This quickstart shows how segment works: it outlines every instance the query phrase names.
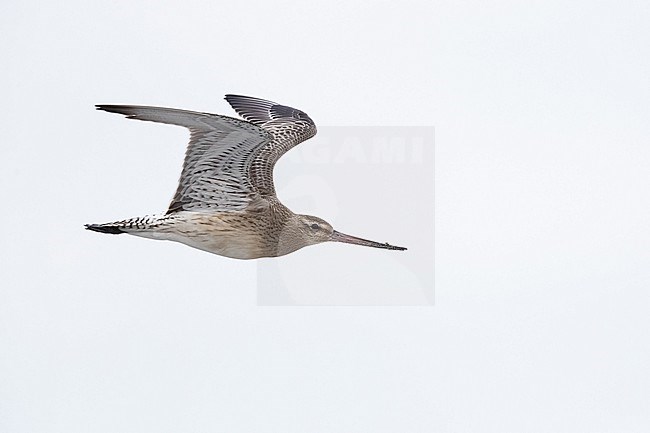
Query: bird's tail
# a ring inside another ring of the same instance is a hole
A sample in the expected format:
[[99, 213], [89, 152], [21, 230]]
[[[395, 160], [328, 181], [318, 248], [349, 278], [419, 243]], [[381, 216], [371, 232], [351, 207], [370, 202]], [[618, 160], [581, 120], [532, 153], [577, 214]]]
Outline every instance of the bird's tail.
[[109, 234], [117, 234], [126, 233], [138, 235], [143, 235], [155, 231], [162, 226], [169, 217], [165, 216], [143, 216], [114, 222], [99, 224], [86, 224], [85, 228], [92, 231]]

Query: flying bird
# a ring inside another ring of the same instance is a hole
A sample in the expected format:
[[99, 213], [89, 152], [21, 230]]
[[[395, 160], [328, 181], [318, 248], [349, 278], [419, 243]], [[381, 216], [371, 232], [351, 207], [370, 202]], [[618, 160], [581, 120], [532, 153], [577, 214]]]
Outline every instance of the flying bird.
[[201, 250], [236, 259], [251, 259], [286, 255], [303, 247], [329, 241], [341, 242], [391, 250], [406, 250], [406, 248], [372, 241], [344, 234], [335, 230], [329, 223], [315, 216], [296, 214], [281, 203], [277, 197], [273, 182], [273, 168], [280, 157], [296, 145], [314, 136], [317, 130], [311, 118], [303, 111], [258, 98], [227, 94], [225, 99], [244, 120], [221, 115], [158, 107], [123, 105], [97, 105], [96, 109], [125, 115], [127, 118], [182, 126], [190, 130], [190, 138], [178, 187], [169, 207], [164, 214], [139, 217], [101, 224], [86, 224], [86, 229], [102, 233], [115, 234], [125, 233], [151, 239], [176, 241]]

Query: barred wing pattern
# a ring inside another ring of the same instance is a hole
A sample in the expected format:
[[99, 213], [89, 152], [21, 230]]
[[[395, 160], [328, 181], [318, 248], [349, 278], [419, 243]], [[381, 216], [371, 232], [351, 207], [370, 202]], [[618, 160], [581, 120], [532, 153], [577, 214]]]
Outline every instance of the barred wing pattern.
[[272, 134], [273, 139], [260, 148], [254, 157], [249, 172], [250, 180], [262, 197], [276, 196], [273, 181], [273, 168], [281, 156], [298, 144], [314, 136], [317, 131], [315, 123], [307, 114], [300, 110], [258, 98], [230, 94], [224, 97], [237, 113], [252, 124], [260, 126]]
[[97, 109], [122, 114], [128, 118], [184, 126], [190, 130], [190, 139], [179, 184], [168, 211], [170, 213], [181, 210], [204, 211], [218, 210], [227, 211], [244, 210], [259, 194], [248, 178], [248, 169], [257, 150], [273, 139], [269, 133], [251, 123], [225, 116], [159, 107], [108, 105], [98, 105]]
[[314, 122], [302, 111], [261, 99], [227, 94], [226, 100], [246, 121], [225, 116], [160, 107], [117, 105], [97, 105], [98, 109], [124, 115], [128, 118], [182, 126], [190, 129], [190, 139], [178, 187], [167, 213], [183, 210], [200, 212], [223, 211], [243, 211], [256, 199], [275, 196], [273, 181], [273, 168], [278, 159], [291, 148], [314, 135], [317, 131]]

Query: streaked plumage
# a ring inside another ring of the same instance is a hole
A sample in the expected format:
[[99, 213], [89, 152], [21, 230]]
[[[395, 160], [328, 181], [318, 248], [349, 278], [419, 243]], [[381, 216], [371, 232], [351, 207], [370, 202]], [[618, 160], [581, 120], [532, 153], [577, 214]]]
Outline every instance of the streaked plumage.
[[96, 105], [101, 110], [122, 114], [128, 118], [183, 126], [190, 130], [190, 139], [178, 187], [166, 214], [135, 218], [104, 224], [88, 224], [85, 228], [98, 232], [115, 234], [126, 233], [147, 238], [177, 241], [193, 247], [224, 256], [242, 259], [279, 256], [290, 253], [305, 246], [327, 241], [336, 241], [388, 249], [404, 250], [405, 248], [370, 241], [338, 233], [324, 220], [312, 216], [295, 214], [278, 201], [273, 183], [273, 168], [278, 159], [291, 148], [315, 135], [317, 128], [308, 115], [299, 110], [257, 98], [226, 94], [226, 99], [243, 120], [221, 115], [158, 107], [115, 105]]

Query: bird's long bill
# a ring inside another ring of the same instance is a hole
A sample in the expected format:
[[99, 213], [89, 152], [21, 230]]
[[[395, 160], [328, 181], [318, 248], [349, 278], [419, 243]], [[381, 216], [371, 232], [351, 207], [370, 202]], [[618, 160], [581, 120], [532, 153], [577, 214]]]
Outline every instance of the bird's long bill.
[[344, 234], [334, 230], [331, 236], [330, 240], [333, 241], [353, 244], [371, 247], [387, 249], [392, 250], [405, 250], [408, 248], [402, 247], [394, 246], [387, 243], [381, 243], [368, 240]]

